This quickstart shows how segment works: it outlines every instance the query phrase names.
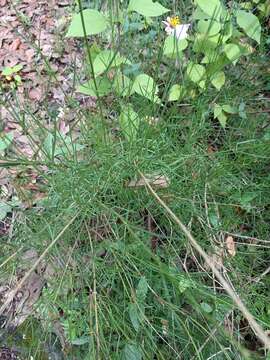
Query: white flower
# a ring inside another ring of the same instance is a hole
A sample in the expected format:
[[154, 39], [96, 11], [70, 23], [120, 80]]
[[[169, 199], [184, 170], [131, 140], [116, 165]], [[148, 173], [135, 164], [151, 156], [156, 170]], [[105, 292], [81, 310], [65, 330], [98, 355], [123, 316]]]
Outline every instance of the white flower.
[[190, 26], [190, 24], [180, 24], [180, 22], [179, 17], [175, 16], [176, 17], [167, 17], [166, 21], [161, 21], [166, 25], [165, 30], [168, 35], [175, 35], [178, 40], [180, 40], [185, 39], [188, 35], [187, 33]]

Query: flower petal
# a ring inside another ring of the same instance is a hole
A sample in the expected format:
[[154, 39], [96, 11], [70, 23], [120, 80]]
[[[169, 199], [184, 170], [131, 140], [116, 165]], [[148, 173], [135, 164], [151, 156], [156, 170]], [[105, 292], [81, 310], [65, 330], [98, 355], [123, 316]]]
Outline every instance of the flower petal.
[[183, 24], [181, 25], [177, 25], [175, 29], [175, 35], [178, 40], [180, 40], [185, 39], [188, 35], [187, 33], [190, 26], [190, 24]]
[[168, 27], [169, 25], [170, 27], [170, 23], [166, 21], [162, 21], [162, 23]]

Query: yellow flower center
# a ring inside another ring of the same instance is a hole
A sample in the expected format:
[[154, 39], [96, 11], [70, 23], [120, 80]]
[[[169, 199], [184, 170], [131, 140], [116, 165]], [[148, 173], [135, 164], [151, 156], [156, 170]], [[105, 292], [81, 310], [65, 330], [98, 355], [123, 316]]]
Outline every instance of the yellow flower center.
[[181, 24], [180, 20], [178, 16], [173, 16], [175, 17], [171, 17], [169, 21], [171, 27], [175, 28], [176, 26]]

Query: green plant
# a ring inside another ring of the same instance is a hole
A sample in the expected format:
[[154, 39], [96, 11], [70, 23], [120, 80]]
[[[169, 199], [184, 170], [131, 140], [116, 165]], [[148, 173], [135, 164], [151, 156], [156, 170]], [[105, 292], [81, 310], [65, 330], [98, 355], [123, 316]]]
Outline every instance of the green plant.
[[[32, 315], [26, 322], [35, 337], [36, 327], [43, 329], [38, 342], [45, 349], [52, 344], [64, 347], [66, 358], [91, 359], [206, 359], [210, 358], [235, 359], [265, 358], [265, 351], [244, 318], [199, 254], [190, 245], [164, 209], [152, 196], [140, 175], [144, 174], [160, 196], [188, 227], [198, 242], [233, 286], [262, 328], [269, 330], [270, 322], [267, 300], [269, 280], [263, 275], [269, 263], [269, 246], [266, 239], [269, 231], [269, 123], [267, 115], [265, 55], [266, 42], [252, 8], [243, 12], [245, 3], [224, 4], [217, 0], [211, 2], [202, 0], [172, 9], [169, 1], [95, 2], [95, 9], [85, 9], [81, 1], [77, 2], [77, 12], [72, 19], [66, 36], [84, 40], [85, 67], [74, 71], [77, 93], [95, 98], [97, 107], [82, 110], [75, 96], [65, 98], [67, 111], [76, 110], [75, 120], [63, 134], [60, 130], [61, 113], [45, 107], [51, 125], [46, 128], [44, 121], [26, 108], [25, 112], [31, 119], [18, 116], [20, 123], [34, 141], [35, 155], [31, 160], [19, 157], [13, 160], [9, 145], [4, 147], [3, 167], [36, 168], [47, 182], [48, 196], [26, 211], [18, 210], [20, 218], [5, 246], [4, 269], [10, 274], [20, 261], [20, 255], [13, 252], [13, 247], [34, 248], [41, 257], [41, 271], [46, 283]], [[177, 26], [179, 14], [193, 24], [184, 40], [166, 32], [160, 18], [168, 15], [170, 10], [175, 15], [169, 19]], [[230, 254], [225, 241], [230, 233], [233, 238], [236, 253]], [[31, 348], [27, 354], [38, 358], [37, 351]], [[9, 202], [3, 208], [5, 213], [13, 208]], [[261, 41], [259, 51], [250, 48]], [[38, 266], [31, 271], [40, 271]]]

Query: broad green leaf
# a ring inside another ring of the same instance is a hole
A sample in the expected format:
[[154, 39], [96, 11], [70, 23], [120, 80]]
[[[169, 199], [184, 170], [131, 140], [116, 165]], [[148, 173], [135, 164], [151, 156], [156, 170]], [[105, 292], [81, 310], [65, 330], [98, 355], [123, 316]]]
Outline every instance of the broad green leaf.
[[242, 54], [242, 50], [241, 49], [237, 44], [229, 43], [224, 45], [224, 52], [229, 60], [234, 63], [237, 61]]
[[131, 94], [135, 92], [132, 89], [132, 83], [130, 79], [128, 77], [121, 73], [117, 73], [114, 78], [114, 80], [113, 87], [116, 93], [121, 96], [128, 96], [133, 95]]
[[175, 84], [170, 88], [168, 101], [176, 101], [180, 98], [181, 92], [181, 86], [177, 84]]
[[138, 310], [138, 306], [134, 303], [130, 303], [129, 306], [128, 311], [129, 309], [129, 317], [134, 328], [136, 332], [138, 332], [140, 325], [140, 319], [141, 321], [140, 315]]
[[3, 151], [9, 147], [13, 140], [13, 135], [10, 131], [10, 133], [7, 133], [3, 136], [0, 135], [0, 151]]
[[[99, 96], [104, 96], [108, 94], [111, 90], [111, 83], [108, 78], [104, 77], [97, 77], [96, 80], [98, 91]], [[95, 97], [97, 96], [97, 93], [93, 79], [91, 79], [91, 80], [77, 87], [76, 91], [84, 94], [87, 95]]]
[[220, 1], [218, 0], [196, 0], [197, 3], [200, 8], [204, 13], [208, 15], [212, 18], [216, 19], [220, 18], [220, 16], [222, 12], [222, 6]]
[[187, 75], [190, 80], [198, 85], [202, 88], [206, 87], [205, 86], [205, 82], [204, 78], [206, 73], [205, 67], [204, 66], [199, 64], [195, 64], [190, 62], [188, 66], [187, 67]]
[[193, 13], [192, 17], [195, 21], [196, 20], [211, 19], [211, 16], [210, 16], [204, 12], [198, 7], [197, 7]]
[[211, 19], [212, 20], [201, 20], [199, 21], [197, 26], [200, 33], [206, 34], [210, 37], [216, 35], [220, 32], [221, 28], [221, 24], [220, 23], [216, 21]]
[[223, 111], [227, 112], [225, 113], [233, 114], [237, 114], [238, 112], [237, 108], [233, 107], [230, 105], [223, 105], [222, 107]]
[[201, 59], [201, 64], [205, 64], [216, 63], [219, 58], [217, 51], [214, 50], [216, 49], [209, 49], [202, 60]]
[[117, 67], [124, 63], [125, 64], [131, 64], [129, 60], [123, 56], [122, 56], [118, 53], [116, 53], [112, 50], [105, 50], [101, 52], [96, 56], [96, 57], [93, 64], [95, 76], [97, 76], [101, 75], [104, 71], [109, 70], [109, 68], [112, 68]]
[[223, 107], [221, 105], [217, 104], [215, 104], [214, 109], [214, 118], [217, 118], [223, 128], [225, 128], [226, 127], [227, 117], [224, 111], [223, 112]]
[[136, 138], [140, 123], [140, 120], [138, 115], [134, 110], [131, 104], [127, 104], [120, 114], [119, 121], [120, 126], [124, 134], [128, 141], [132, 141]]
[[174, 35], [172, 35], [167, 37], [164, 43], [163, 52], [163, 54], [169, 57], [177, 57], [178, 54], [183, 50], [187, 48], [188, 44], [187, 40], [185, 39], [179, 40], [178, 41]]
[[222, 112], [222, 106], [218, 105], [220, 104], [215, 104], [214, 107], [214, 118], [218, 118], [218, 117]]
[[253, 13], [242, 10], [238, 10], [236, 14], [236, 17], [237, 23], [245, 32], [249, 37], [253, 39], [258, 43], [260, 43], [261, 33], [261, 27], [260, 23], [258, 19]]
[[[101, 13], [96, 10], [89, 9], [85, 9], [82, 13], [85, 25], [86, 33], [87, 36], [92, 35], [98, 34], [106, 30], [107, 26], [107, 21], [106, 19]], [[84, 33], [80, 13], [73, 15], [66, 37], [84, 37]]]
[[170, 10], [164, 7], [157, 1], [153, 2], [152, 0], [130, 0], [128, 8], [129, 11], [135, 11], [140, 14], [146, 17], [153, 17], [160, 16], [170, 11]]
[[143, 303], [145, 300], [147, 293], [148, 289], [148, 285], [147, 281], [145, 277], [142, 277], [139, 282], [136, 289], [136, 293], [137, 301]]
[[140, 347], [136, 345], [130, 344], [126, 344], [122, 352], [121, 360], [142, 360], [142, 351]]
[[220, 90], [225, 83], [225, 74], [222, 70], [221, 72], [216, 73], [212, 79], [211, 78], [211, 83], [214, 85], [217, 90]]
[[222, 43], [226, 43], [226, 41], [230, 39], [233, 33], [233, 26], [231, 21], [227, 21], [223, 26], [224, 27], [224, 31], [222, 37], [221, 36], [221, 41]]
[[11, 206], [3, 202], [0, 202], [0, 221], [4, 220], [4, 219], [7, 215], [12, 210]]
[[193, 47], [194, 52], [201, 52], [205, 54], [206, 56], [209, 52], [213, 53], [213, 49], [214, 51], [217, 47], [219, 43], [219, 36], [213, 36], [209, 38], [204, 34], [198, 34], [195, 39]]
[[153, 78], [146, 74], [141, 74], [136, 77], [134, 82], [133, 85], [132, 90], [138, 94], [145, 97], [154, 102], [160, 103], [160, 100], [157, 95], [158, 91], [158, 87], [155, 83], [153, 79]]
[[[92, 59], [93, 63], [95, 59], [99, 53], [101, 53], [102, 50], [99, 47], [95, 42], [90, 48], [91, 61]], [[87, 60], [88, 62], [88, 57]]]

